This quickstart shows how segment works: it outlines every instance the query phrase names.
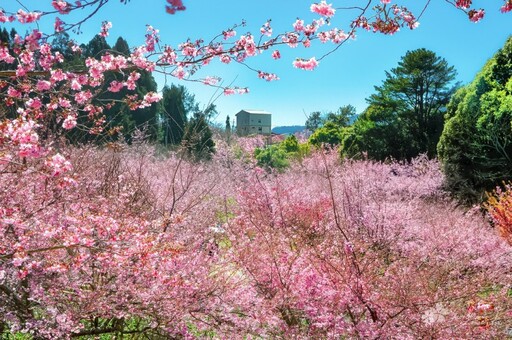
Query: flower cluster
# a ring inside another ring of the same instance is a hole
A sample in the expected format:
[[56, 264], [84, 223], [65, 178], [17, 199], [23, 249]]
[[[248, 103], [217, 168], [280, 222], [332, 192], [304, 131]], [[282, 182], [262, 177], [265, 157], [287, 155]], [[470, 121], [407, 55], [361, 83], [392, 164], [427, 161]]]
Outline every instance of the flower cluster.
[[297, 59], [293, 62], [293, 66], [296, 68], [302, 69], [310, 71], [314, 70], [318, 65], [320, 63], [314, 58], [316, 57], [313, 57], [308, 60], [302, 59]]

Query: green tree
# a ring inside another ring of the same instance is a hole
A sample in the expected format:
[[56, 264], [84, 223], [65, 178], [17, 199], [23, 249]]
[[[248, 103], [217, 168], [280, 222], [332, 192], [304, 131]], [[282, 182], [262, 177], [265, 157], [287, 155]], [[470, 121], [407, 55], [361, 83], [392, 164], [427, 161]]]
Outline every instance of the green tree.
[[254, 152], [255, 157], [258, 165], [267, 169], [268, 170], [274, 169], [280, 172], [284, 171], [289, 165], [286, 151], [281, 148], [277, 146], [272, 146], [265, 148], [256, 148]]
[[[381, 160], [390, 156], [400, 159], [409, 159], [425, 152], [430, 157], [436, 156], [436, 149], [443, 126], [443, 117], [446, 105], [455, 89], [453, 84], [456, 74], [453, 66], [449, 66], [446, 60], [438, 56], [433, 52], [423, 48], [408, 52], [401, 59], [396, 68], [386, 72], [386, 78], [381, 86], [376, 86], [374, 94], [368, 99], [369, 109], [355, 124], [359, 125], [350, 132], [354, 134], [363, 132], [363, 136], [346, 136], [346, 145], [354, 147], [352, 151], [365, 151]], [[345, 150], [348, 155], [354, 154], [349, 150]], [[389, 133], [384, 133], [387, 128]], [[383, 139], [378, 141], [379, 136]]]
[[229, 144], [231, 140], [232, 130], [230, 117], [231, 116], [227, 115], [225, 125], [225, 129], [226, 139], [228, 143]]
[[82, 51], [83, 55], [85, 58], [89, 57], [98, 58], [102, 55], [107, 51], [111, 49], [111, 47], [107, 42], [105, 38], [99, 35], [95, 35], [86, 45], [82, 45]]
[[130, 49], [128, 43], [124, 38], [120, 37], [119, 36], [113, 47], [113, 50], [120, 54], [124, 55], [125, 56], [129, 56], [130, 54]]
[[337, 125], [341, 127], [345, 127], [349, 126], [356, 115], [356, 108], [353, 106], [349, 104], [341, 107], [335, 112], [331, 112], [327, 114], [325, 121], [328, 122], [332, 122]]
[[231, 134], [231, 124], [230, 117], [228, 114], [226, 118], [225, 128], [226, 132], [228, 135]]
[[341, 137], [342, 141], [341, 152], [343, 156], [353, 158], [367, 158], [381, 160], [391, 157], [397, 159], [404, 158], [407, 152], [407, 146], [402, 143], [404, 139], [401, 135], [399, 127], [398, 117], [392, 111], [382, 107], [370, 105], [358, 118], [352, 126], [344, 129]]
[[439, 156], [445, 173], [447, 186], [456, 196], [465, 201], [472, 203], [481, 200], [486, 190], [491, 190], [503, 181], [512, 180], [512, 37], [507, 40], [503, 48], [496, 53], [486, 64], [471, 83], [457, 91], [449, 103], [447, 113], [447, 120], [438, 147]]
[[299, 143], [297, 139], [294, 135], [289, 135], [281, 144], [280, 142], [280, 147], [287, 153], [295, 153], [299, 152], [300, 148], [300, 147]]
[[161, 105], [162, 115], [161, 119], [163, 127], [164, 144], [180, 144], [183, 138], [184, 133], [187, 120], [187, 115], [190, 108], [190, 100], [187, 101], [187, 89], [183, 86], [170, 85], [171, 87], [166, 86], [163, 88]]
[[307, 129], [311, 131], [311, 132], [315, 132], [323, 123], [323, 121], [321, 117], [321, 113], [318, 111], [316, 111], [311, 113], [307, 119], [305, 124]]
[[327, 145], [327, 144], [332, 146], [341, 144], [343, 133], [343, 127], [331, 121], [327, 121], [323, 126], [319, 128], [310, 136], [309, 141], [311, 144], [316, 146]]
[[185, 149], [188, 156], [195, 161], [206, 160], [210, 160], [215, 150], [215, 144], [212, 138], [213, 134], [207, 122], [205, 112], [196, 112], [187, 125], [183, 139], [182, 144]]

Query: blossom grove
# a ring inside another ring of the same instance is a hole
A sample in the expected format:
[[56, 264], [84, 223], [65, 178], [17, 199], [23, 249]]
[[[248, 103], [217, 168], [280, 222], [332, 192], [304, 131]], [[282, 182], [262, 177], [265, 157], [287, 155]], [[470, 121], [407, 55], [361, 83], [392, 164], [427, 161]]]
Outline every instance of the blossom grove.
[[[0, 334], [27, 334], [36, 339], [57, 339], [84, 336], [144, 334], [164, 338], [248, 338], [389, 338], [398, 334], [404, 338], [500, 338], [509, 332], [506, 319], [510, 317], [510, 246], [492, 230], [477, 211], [465, 211], [454, 204], [442, 189], [442, 176], [437, 162], [419, 157], [410, 164], [339, 160], [335, 152], [319, 149], [283, 173], [269, 173], [254, 165], [243, 149], [255, 141], [240, 139], [235, 146], [219, 143], [216, 157], [209, 163], [189, 161], [180, 150], [164, 157], [139, 137], [130, 146], [123, 143], [73, 146], [66, 142], [66, 134], [79, 130], [95, 136], [107, 133], [105, 110], [120, 101], [133, 110], [147, 108], [162, 99], [154, 90], [139, 96], [135, 90], [143, 72], [159, 71], [180, 80], [198, 81], [221, 89], [225, 95], [248, 93], [247, 87], [223, 87], [215, 75], [195, 80], [195, 72], [213, 62], [249, 64], [252, 56], [280, 60], [280, 48], [331, 42], [334, 50], [364, 30], [394, 35], [400, 28], [416, 29], [422, 16], [388, 0], [367, 1], [343, 30], [335, 19], [344, 8], [322, 1], [305, 8], [317, 16], [311, 23], [297, 18], [288, 32], [274, 33], [270, 21], [263, 23], [258, 34], [240, 34], [239, 24], [225, 29], [209, 42], [188, 40], [174, 47], [163, 43], [157, 28], [147, 25], [144, 45], [131, 48], [129, 54], [108, 52], [96, 58], [89, 56], [79, 68], [63, 67], [64, 55], [52, 49], [51, 40], [57, 33], [79, 31], [80, 25], [103, 7], [109, 0], [52, 1], [49, 11], [0, 8], [0, 22], [4, 25], [26, 25], [32, 29], [25, 35], [14, 35], [12, 45], [0, 44]], [[449, 2], [476, 23], [484, 17], [484, 9], [473, 8], [471, 0]], [[322, 55], [295, 59], [290, 66], [310, 71], [321, 65]], [[186, 15], [186, 6], [179, 0], [168, 0], [161, 5], [168, 14]], [[41, 20], [52, 20], [54, 31], [46, 33], [34, 28]], [[260, 79], [275, 81], [279, 75], [254, 69]], [[103, 22], [97, 34], [104, 38], [115, 23]], [[107, 101], [102, 96], [131, 90], [125, 97]], [[86, 13], [74, 23], [64, 20], [69, 13]], [[497, 223], [504, 223], [498, 205], [492, 215]], [[506, 0], [500, 11], [512, 11], [512, 0]], [[77, 43], [70, 47], [75, 54], [83, 52]], [[501, 225], [501, 231], [509, 240], [509, 229]]]

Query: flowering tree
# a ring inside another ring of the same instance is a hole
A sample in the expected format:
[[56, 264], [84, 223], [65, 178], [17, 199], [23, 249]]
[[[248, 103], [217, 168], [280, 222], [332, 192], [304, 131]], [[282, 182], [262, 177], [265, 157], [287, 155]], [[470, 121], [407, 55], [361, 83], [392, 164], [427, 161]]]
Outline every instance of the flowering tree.
[[[399, 329], [406, 334], [448, 337], [472, 334], [494, 316], [490, 336], [501, 336], [504, 327], [498, 318], [510, 310], [505, 298], [498, 304], [508, 277], [509, 258], [505, 246], [479, 225], [467, 228], [469, 218], [454, 209], [434, 216], [424, 204], [438, 189], [435, 179], [440, 177], [430, 163], [419, 163], [415, 172], [391, 179], [384, 190], [373, 185], [390, 173], [411, 171], [407, 168], [358, 163], [337, 169], [336, 157], [317, 154], [301, 172], [266, 179], [258, 168], [243, 175], [250, 165], [227, 158], [209, 165], [186, 163], [180, 155], [161, 160], [142, 146], [126, 149], [116, 143], [104, 148], [69, 148], [61, 139], [63, 131], [82, 128], [93, 134], [103, 132], [105, 122], [103, 92], [133, 91], [141, 71], [159, 70], [176, 78], [200, 81], [209, 86], [219, 86], [217, 77], [192, 78], [196, 70], [215, 60], [241, 63], [268, 50], [274, 59], [280, 58], [278, 47], [331, 41], [335, 50], [362, 29], [391, 35], [401, 27], [416, 28], [421, 12], [417, 17], [404, 7], [383, 1], [353, 8], [358, 12], [346, 31], [326, 25], [334, 21], [337, 8], [323, 1], [311, 5], [310, 10], [319, 16], [311, 22], [295, 21], [292, 31], [274, 35], [270, 22], [264, 23], [258, 35], [246, 34], [236, 38], [236, 26], [227, 29], [209, 42], [187, 40], [175, 48], [161, 43], [157, 29], [147, 26], [145, 45], [131, 49], [129, 55], [110, 53], [86, 59], [79, 69], [63, 69], [63, 54], [53, 51], [49, 39], [55, 34], [80, 29], [81, 24], [101, 9], [109, 0], [51, 1], [51, 11], [0, 10], [0, 23], [32, 24], [47, 18], [54, 21], [54, 33], [34, 30], [24, 36], [16, 35], [11, 45], [0, 44], [0, 189], [0, 329], [31, 334], [36, 338], [65, 338], [82, 335], [151, 333], [167, 337], [219, 335], [289, 336], [388, 335]], [[152, 91], [141, 97], [130, 94], [120, 100], [131, 108], [144, 108], [160, 100], [160, 95]], [[466, 12], [473, 21], [481, 20], [484, 11], [471, 9], [471, 1], [458, 1], [452, 4]], [[321, 59], [294, 60], [294, 67], [312, 71]], [[171, 14], [185, 10], [181, 0], [167, 1], [165, 10]], [[66, 14], [84, 10], [83, 18], [73, 23], [62, 20]], [[278, 76], [255, 69], [259, 77], [271, 82]], [[225, 94], [248, 92], [246, 88], [223, 88]], [[98, 34], [107, 36], [112, 23], [104, 22]], [[426, 175], [419, 188], [412, 188], [411, 180]], [[302, 183], [309, 183], [308, 190], [317, 197], [304, 197]], [[106, 84], [107, 72], [116, 72], [120, 76]], [[467, 304], [484, 317], [479, 319], [469, 312]], [[231, 164], [231, 176], [226, 178], [224, 163]], [[508, 0], [501, 11], [511, 11], [512, 3]], [[487, 235], [485, 243], [474, 237], [481, 233]], [[80, 47], [73, 43], [72, 52], [80, 54]], [[488, 288], [486, 302], [479, 297]], [[90, 120], [82, 126], [79, 117]], [[437, 207], [448, 207], [442, 200]]]

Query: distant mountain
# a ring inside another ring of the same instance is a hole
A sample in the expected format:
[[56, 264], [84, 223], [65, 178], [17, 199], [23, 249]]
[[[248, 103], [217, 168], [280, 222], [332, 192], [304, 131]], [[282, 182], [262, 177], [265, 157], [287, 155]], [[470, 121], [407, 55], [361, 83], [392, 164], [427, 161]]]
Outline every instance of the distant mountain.
[[293, 134], [297, 132], [300, 132], [306, 129], [306, 127], [304, 126], [300, 126], [294, 125], [296, 126], [282, 126], [274, 127], [272, 130], [273, 133], [280, 134]]

